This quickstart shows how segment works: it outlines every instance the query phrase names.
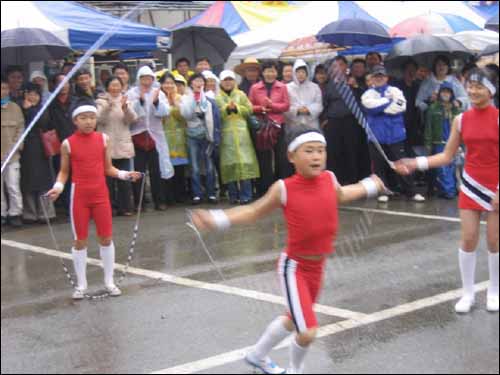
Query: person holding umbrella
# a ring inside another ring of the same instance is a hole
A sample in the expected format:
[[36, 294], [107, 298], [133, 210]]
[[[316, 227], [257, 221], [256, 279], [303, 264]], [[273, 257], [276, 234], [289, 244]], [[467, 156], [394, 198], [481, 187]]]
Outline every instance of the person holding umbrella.
[[345, 56], [337, 56], [333, 61], [333, 70], [339, 72], [339, 77], [331, 78], [326, 86], [325, 94], [323, 100], [324, 111], [327, 121], [324, 130], [328, 143], [327, 149], [328, 153], [328, 170], [334, 172], [342, 185], [354, 183], [364, 177], [366, 177], [364, 169], [363, 147], [366, 147], [366, 143], [363, 139], [364, 135], [362, 129], [338, 90], [337, 85], [337, 81], [347, 77], [348, 64]]
[[[48, 130], [50, 120], [49, 111], [45, 111], [36, 124], [26, 137], [21, 157], [21, 187], [23, 194], [23, 205], [24, 209], [23, 216], [24, 222], [30, 224], [45, 222], [42, 208], [39, 199], [39, 195], [48, 191], [55, 177], [48, 158], [46, 157], [40, 133]], [[31, 122], [42, 108], [41, 97], [41, 87], [35, 84], [27, 83], [24, 87], [24, 99], [22, 103], [22, 108], [25, 120], [25, 127], [28, 127]], [[55, 218], [55, 212], [53, 204], [47, 206], [47, 212], [50, 219]]]
[[424, 81], [421, 85], [416, 100], [416, 104], [419, 109], [424, 112], [428, 109], [429, 105], [437, 101], [439, 88], [444, 81], [448, 82], [452, 85], [457, 101], [463, 109], [467, 109], [469, 106], [469, 99], [464, 87], [456, 77], [451, 72], [451, 63], [449, 58], [445, 55], [441, 55], [436, 57], [433, 64], [431, 76]]
[[497, 90], [491, 72], [485, 69], [477, 69], [471, 72], [467, 86], [468, 95], [472, 104], [472, 108], [454, 119], [450, 138], [443, 152], [433, 156], [402, 160], [396, 164], [398, 172], [404, 175], [410, 174], [417, 170], [423, 171], [449, 165], [453, 160], [461, 144], [465, 144], [467, 150], [462, 184], [459, 201], [460, 214], [462, 225], [462, 238], [459, 253], [459, 261], [463, 287], [463, 296], [455, 306], [456, 313], [469, 313], [475, 304], [475, 287], [476, 250], [479, 242], [481, 216], [484, 212], [487, 216], [487, 241], [489, 253], [489, 264], [490, 280], [487, 297], [487, 310], [491, 312], [499, 312], [499, 192], [498, 188], [499, 178], [499, 139], [498, 122], [499, 110], [492, 105], [492, 99]]
[[[20, 158], [21, 152], [18, 150], [5, 169], [5, 173], [1, 177], [1, 223], [2, 227], [8, 223], [15, 227], [21, 227], [22, 223], [20, 218], [23, 210], [23, 205], [20, 181]], [[6, 77], [2, 75], [1, 80], [1, 159], [4, 160], [23, 132], [24, 130], [24, 117], [21, 108], [9, 98], [9, 86]]]

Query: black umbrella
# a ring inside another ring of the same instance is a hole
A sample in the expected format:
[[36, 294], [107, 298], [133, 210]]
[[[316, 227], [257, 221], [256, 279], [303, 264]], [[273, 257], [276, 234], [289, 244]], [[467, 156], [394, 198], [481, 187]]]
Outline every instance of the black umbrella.
[[497, 43], [498, 44], [493, 44], [488, 46], [480, 53], [479, 53], [478, 57], [490, 56], [499, 53], [499, 44]]
[[491, 17], [486, 23], [485, 25], [485, 29], [492, 30], [498, 32], [499, 32], [499, 13], [497, 12], [495, 16]]
[[328, 43], [343, 47], [348, 46], [370, 46], [378, 44], [383, 44], [390, 43], [392, 40], [386, 29], [380, 24], [374, 21], [364, 19], [352, 18], [346, 18], [331, 23], [322, 28], [316, 36], [320, 42]]
[[410, 58], [414, 60], [420, 65], [431, 67], [436, 57], [440, 55], [445, 55], [451, 60], [456, 59], [467, 60], [474, 56], [473, 52], [468, 49], [461, 43], [450, 37], [442, 37], [427, 35], [421, 35], [404, 40], [398, 43], [391, 50], [385, 60], [386, 64], [389, 68], [396, 69], [400, 67], [406, 61]]
[[7, 30], [1, 31], [1, 60], [2, 66], [7, 65], [23, 65], [31, 61], [46, 61], [52, 59], [61, 59], [73, 51], [63, 41], [50, 32], [42, 29], [34, 28], [16, 28]]
[[228, 34], [225, 29], [218, 27], [192, 26], [179, 29], [173, 31], [172, 36], [173, 43], [170, 51], [175, 59], [185, 57], [194, 62], [197, 58], [206, 57], [210, 60], [212, 66], [221, 65], [225, 63], [231, 53], [236, 47], [236, 45]]

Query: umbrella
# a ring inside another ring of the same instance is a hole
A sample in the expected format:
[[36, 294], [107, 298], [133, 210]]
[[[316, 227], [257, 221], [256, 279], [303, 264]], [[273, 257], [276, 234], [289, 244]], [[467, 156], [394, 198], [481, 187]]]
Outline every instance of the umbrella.
[[444, 55], [451, 59], [460, 59], [467, 60], [475, 55], [461, 43], [450, 37], [442, 37], [425, 35], [421, 35], [407, 39], [396, 44], [385, 59], [387, 67], [394, 69], [400, 67], [406, 61], [411, 58], [421, 65], [431, 67], [435, 59], [439, 55]]
[[377, 22], [364, 19], [352, 18], [346, 18], [331, 23], [322, 28], [317, 35], [318, 41], [326, 43], [334, 44], [338, 46], [368, 46], [376, 44], [383, 44], [391, 42], [391, 37], [383, 26]]
[[207, 57], [213, 66], [224, 64], [227, 60], [232, 51], [236, 48], [236, 45], [226, 31], [222, 28], [218, 27], [190, 26], [190, 27], [174, 30], [172, 35], [173, 41], [172, 46], [170, 51], [176, 60], [181, 57], [185, 57], [193, 61], [201, 57]]
[[2, 65], [22, 65], [32, 61], [46, 61], [50, 59], [62, 59], [72, 51], [63, 41], [49, 31], [36, 28], [16, 28], [7, 30], [1, 31], [1, 57]]
[[498, 43], [496, 44], [490, 45], [483, 50], [478, 56], [479, 57], [489, 56], [494, 55], [499, 53], [499, 45]]
[[495, 16], [491, 17], [486, 23], [485, 25], [485, 29], [492, 30], [498, 32], [499, 32], [499, 13], [497, 12]]
[[482, 30], [479, 26], [464, 18], [453, 14], [437, 13], [430, 12], [425, 14], [410, 18], [403, 21], [394, 26], [390, 31], [390, 35], [393, 37], [410, 37], [422, 34], [428, 35], [445, 34], [452, 34], [463, 31]]
[[301, 58], [305, 60], [313, 60], [315, 61], [319, 59], [324, 60], [335, 57], [339, 50], [344, 50], [344, 48], [339, 48], [331, 44], [319, 42], [316, 37], [312, 36], [302, 38], [292, 41], [282, 52], [279, 59], [292, 59]]

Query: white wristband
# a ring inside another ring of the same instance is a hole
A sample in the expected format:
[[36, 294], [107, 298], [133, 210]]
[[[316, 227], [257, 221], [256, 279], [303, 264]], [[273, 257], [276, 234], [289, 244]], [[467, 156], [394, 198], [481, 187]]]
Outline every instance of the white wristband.
[[378, 188], [376, 183], [375, 182], [372, 178], [366, 178], [361, 181], [361, 183], [367, 192], [367, 194], [368, 198], [372, 198], [378, 196], [379, 194]]
[[64, 184], [58, 181], [56, 182], [55, 182], [53, 186], [53, 190], [54, 190], [59, 194], [63, 192], [64, 188]]
[[117, 178], [121, 180], [127, 181], [130, 180], [129, 172], [128, 171], [120, 170], [118, 172]]
[[209, 211], [213, 218], [215, 222], [216, 226], [218, 230], [223, 231], [227, 230], [231, 227], [231, 223], [226, 213], [222, 210], [211, 210]]
[[427, 157], [418, 157], [416, 158], [417, 166], [418, 170], [422, 171], [426, 171], [429, 170], [429, 162]]

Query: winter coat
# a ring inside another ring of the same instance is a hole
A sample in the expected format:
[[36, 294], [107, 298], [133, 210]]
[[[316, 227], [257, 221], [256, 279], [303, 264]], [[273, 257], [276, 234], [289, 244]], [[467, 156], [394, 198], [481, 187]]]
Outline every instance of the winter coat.
[[[367, 118], [368, 123], [376, 139], [379, 143], [388, 145], [397, 143], [406, 140], [406, 130], [404, 122], [404, 113], [406, 109], [406, 101], [400, 89], [386, 85], [384, 86], [370, 89], [362, 95], [362, 102]], [[369, 141], [375, 141], [372, 135], [369, 135]]]

